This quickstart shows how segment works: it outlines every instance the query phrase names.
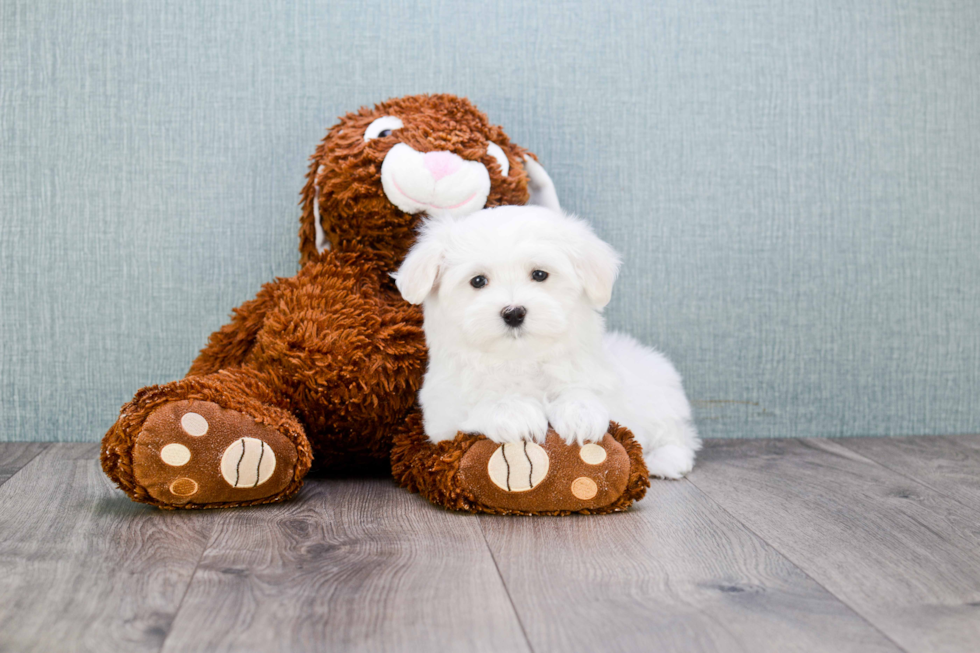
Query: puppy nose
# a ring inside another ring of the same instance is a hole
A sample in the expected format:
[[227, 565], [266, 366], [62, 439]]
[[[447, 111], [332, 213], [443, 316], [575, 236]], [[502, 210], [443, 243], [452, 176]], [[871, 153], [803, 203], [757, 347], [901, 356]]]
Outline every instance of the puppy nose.
[[437, 181], [455, 172], [461, 168], [463, 164], [462, 158], [450, 152], [444, 151], [432, 151], [424, 154], [423, 159], [424, 165], [431, 173], [435, 181]]
[[501, 311], [501, 315], [505, 323], [510, 327], [515, 328], [519, 326], [523, 323], [527, 312], [525, 307], [521, 306], [508, 306]]

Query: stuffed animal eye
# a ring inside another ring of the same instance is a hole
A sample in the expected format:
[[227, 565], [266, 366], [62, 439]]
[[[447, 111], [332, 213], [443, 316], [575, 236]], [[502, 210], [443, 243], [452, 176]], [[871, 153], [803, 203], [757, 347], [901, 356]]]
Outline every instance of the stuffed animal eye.
[[477, 275], [470, 280], [470, 285], [477, 289], [481, 288], [487, 285], [488, 280], [485, 276], [481, 275]]
[[541, 270], [534, 270], [531, 274], [531, 276], [534, 281], [541, 282], [545, 281], [549, 276], [548, 272]]
[[391, 135], [392, 131], [403, 127], [402, 121], [396, 117], [392, 116], [383, 116], [373, 121], [365, 131], [364, 138], [366, 142], [374, 139]]

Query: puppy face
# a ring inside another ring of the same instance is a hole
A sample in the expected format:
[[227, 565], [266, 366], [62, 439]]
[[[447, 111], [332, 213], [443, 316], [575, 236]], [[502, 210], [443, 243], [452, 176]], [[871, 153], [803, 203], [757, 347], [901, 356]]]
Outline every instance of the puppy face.
[[513, 243], [503, 242], [499, 239], [483, 240], [470, 233], [467, 241], [447, 250], [442, 264], [443, 276], [440, 282], [436, 299], [443, 309], [443, 314], [454, 322], [469, 344], [485, 350], [499, 340], [501, 347], [516, 339], [537, 339], [544, 340], [562, 337], [568, 330], [569, 320], [583, 291], [582, 285], [567, 254], [549, 242], [534, 243], [529, 240]]
[[543, 208], [526, 206], [487, 209], [457, 221], [443, 220], [426, 223], [395, 279], [401, 293], [410, 303], [425, 303], [427, 335], [434, 331], [470, 347], [487, 352], [524, 351], [566, 338], [577, 323], [594, 318], [598, 310], [608, 304], [620, 259], [609, 245], [600, 240], [584, 222]]

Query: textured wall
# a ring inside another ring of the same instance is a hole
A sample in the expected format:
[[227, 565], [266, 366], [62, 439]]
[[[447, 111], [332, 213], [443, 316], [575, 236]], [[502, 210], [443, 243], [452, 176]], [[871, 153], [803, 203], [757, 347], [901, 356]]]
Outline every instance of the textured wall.
[[589, 218], [625, 255], [626, 269], [609, 312], [609, 322], [665, 349], [685, 375], [703, 433], [714, 438], [980, 432], [980, 6], [975, 1], [901, 0], [885, 3], [774, 0], [526, 3], [371, 1], [249, 3], [238, 0], [162, 0], [135, 2], [1, 0], [0, 25], [0, 439], [97, 440], [136, 388], [181, 376], [211, 331], [265, 280], [294, 272], [299, 193], [308, 155], [336, 115], [390, 96], [437, 91], [467, 95], [541, 158], [555, 179], [564, 206]]

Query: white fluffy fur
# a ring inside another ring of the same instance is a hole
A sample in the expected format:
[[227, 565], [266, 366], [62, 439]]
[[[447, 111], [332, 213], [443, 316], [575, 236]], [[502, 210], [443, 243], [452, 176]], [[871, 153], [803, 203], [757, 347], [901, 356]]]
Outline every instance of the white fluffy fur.
[[[509, 206], [483, 210], [459, 220], [444, 218], [425, 222], [418, 241], [395, 276], [400, 293], [410, 302], [424, 305], [424, 325], [429, 352], [429, 365], [419, 397], [427, 436], [434, 441], [452, 439], [458, 431], [482, 433], [494, 441], [543, 440], [549, 424], [568, 441], [582, 443], [603, 438], [610, 418], [630, 428], [643, 448], [651, 475], [678, 479], [690, 471], [700, 444], [679, 375], [667, 358], [624, 334], [605, 331], [601, 310], [609, 301], [620, 263], [615, 250], [598, 238], [585, 222], [542, 207]], [[521, 327], [507, 327], [500, 312], [508, 306], [525, 306], [527, 314]], [[485, 287], [474, 289], [469, 281], [479, 274], [489, 279]], [[543, 270], [550, 276], [542, 283], [531, 278], [533, 270]]]

